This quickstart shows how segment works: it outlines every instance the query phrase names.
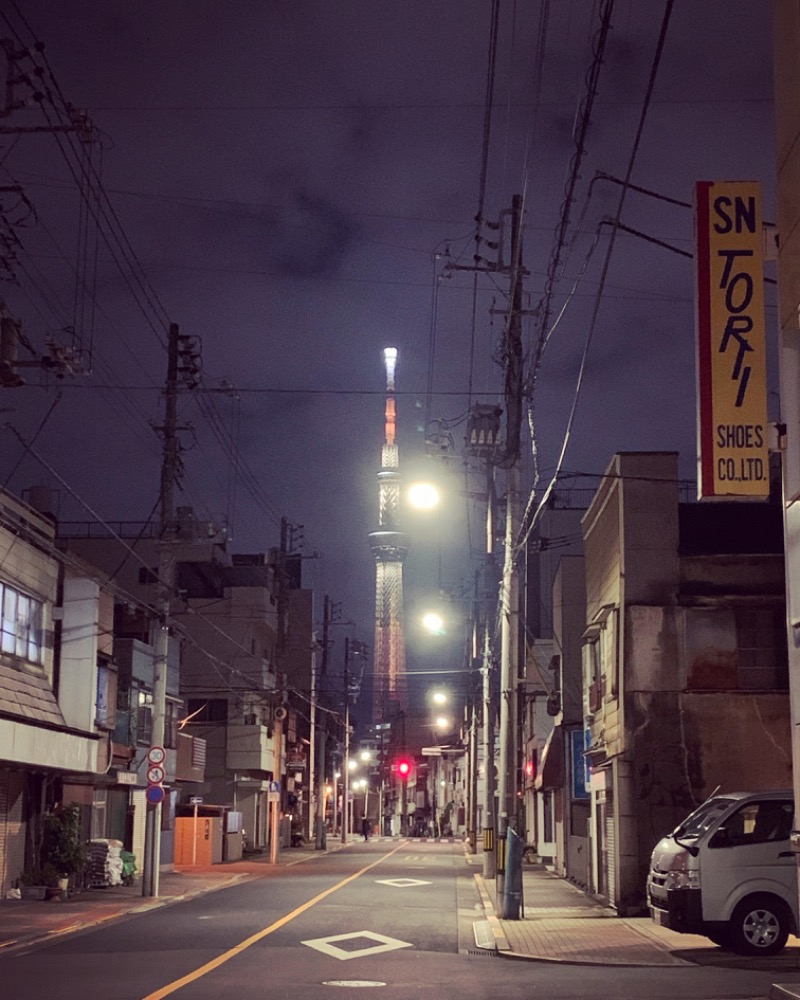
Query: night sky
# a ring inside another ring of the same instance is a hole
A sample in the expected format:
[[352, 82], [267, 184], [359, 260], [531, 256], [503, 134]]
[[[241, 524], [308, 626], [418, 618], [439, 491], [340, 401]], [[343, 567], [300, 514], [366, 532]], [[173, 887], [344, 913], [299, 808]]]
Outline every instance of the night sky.
[[[27, 105], [0, 118], [0, 239], [19, 241], [7, 258], [0, 294], [36, 353], [47, 353], [46, 340], [79, 347], [91, 371], [61, 380], [34, 367], [22, 370], [27, 386], [3, 391], [2, 484], [17, 492], [37, 483], [55, 487], [63, 520], [140, 520], [151, 516], [159, 496], [160, 441], [150, 426], [161, 422], [167, 324], [203, 341], [203, 391], [181, 398], [185, 474], [178, 502], [232, 529], [234, 551], [262, 551], [277, 544], [280, 517], [304, 526], [305, 583], [339, 604], [352, 636], [372, 642], [374, 567], [366, 535], [375, 526], [383, 412], [383, 347], [397, 346], [401, 463], [437, 473], [449, 495], [434, 519], [409, 518], [413, 546], [405, 568], [412, 666], [447, 666], [440, 655], [428, 662], [412, 628], [412, 613], [441, 588], [462, 597], [483, 544], [480, 517], [463, 496], [478, 487], [463, 471], [464, 417], [473, 401], [501, 401], [502, 373], [497, 361], [509, 280], [501, 275], [470, 272], [484, 147], [487, 151], [484, 218], [497, 219], [517, 193], [525, 199], [525, 344], [530, 356], [540, 335], [537, 318], [575, 147], [574, 135], [600, 25], [598, 5], [587, 0], [500, 0], [491, 128], [484, 146], [491, 0], [102, 0], [9, 0], [0, 16], [2, 34], [17, 50], [42, 42], [46, 48], [18, 65], [45, 71], [14, 91]], [[545, 349], [533, 399], [541, 494], [558, 462], [587, 338], [586, 370], [561, 472], [569, 486], [575, 472], [601, 474], [615, 450], [676, 450], [685, 479], [695, 475], [695, 384], [691, 207], [696, 180], [758, 180], [764, 184], [764, 218], [775, 218], [770, 4], [764, 0], [676, 0], [658, 53], [665, 3], [616, 0], [598, 80], [550, 318], [567, 306]], [[17, 129], [69, 124], [65, 103], [88, 112], [95, 142], [88, 146], [73, 132], [21, 132]], [[596, 173], [624, 179], [630, 168], [630, 182], [655, 194], [626, 191], [620, 221], [645, 236], [618, 232], [609, 258], [611, 227], [598, 225], [618, 212], [622, 188]], [[101, 226], [81, 224], [81, 170], [103, 181], [90, 197]], [[448, 464], [425, 459], [425, 420], [452, 447]], [[767, 286], [767, 317], [774, 327], [774, 287]], [[525, 486], [533, 483], [533, 461], [526, 460]], [[642, 110], [656, 60], [652, 97]]]

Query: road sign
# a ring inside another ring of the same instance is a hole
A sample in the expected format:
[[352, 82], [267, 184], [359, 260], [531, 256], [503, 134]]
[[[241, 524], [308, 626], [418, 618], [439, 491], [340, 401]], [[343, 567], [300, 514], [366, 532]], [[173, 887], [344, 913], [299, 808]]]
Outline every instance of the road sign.
[[163, 801], [165, 797], [165, 790], [160, 784], [151, 784], [146, 790], [145, 794], [147, 802], [153, 805], [157, 805]]
[[164, 768], [158, 765], [153, 764], [147, 768], [147, 781], [151, 784], [159, 784], [164, 781], [165, 775]]
[[189, 804], [194, 805], [201, 805], [203, 802], [203, 796], [191, 796], [189, 799]]
[[148, 757], [148, 762], [152, 765], [160, 765], [164, 763], [166, 756], [166, 752], [164, 748], [158, 745], [150, 746], [147, 757]]

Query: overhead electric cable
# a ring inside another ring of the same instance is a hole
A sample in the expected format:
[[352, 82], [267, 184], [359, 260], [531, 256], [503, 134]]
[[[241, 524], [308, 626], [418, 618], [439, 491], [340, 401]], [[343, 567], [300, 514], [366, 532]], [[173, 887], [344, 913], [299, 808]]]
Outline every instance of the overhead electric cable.
[[[516, 543], [520, 547], [524, 545], [547, 502], [554, 488], [566, 454], [571, 435], [584, 378], [589, 351], [598, 320], [601, 302], [615, 244], [617, 231], [645, 125], [670, 21], [674, 0], [666, 0], [661, 26], [636, 133], [629, 158], [625, 177], [613, 221], [597, 292], [582, 355], [571, 408], [555, 470], [532, 517], [528, 517], [528, 524], [523, 520], [521, 534]], [[529, 503], [526, 515], [531, 508]]]

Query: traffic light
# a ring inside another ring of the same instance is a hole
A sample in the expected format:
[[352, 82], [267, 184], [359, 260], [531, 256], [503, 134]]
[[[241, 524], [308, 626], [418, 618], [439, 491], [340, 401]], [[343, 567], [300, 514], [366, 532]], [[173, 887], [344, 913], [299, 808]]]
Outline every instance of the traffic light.
[[406, 759], [400, 759], [397, 764], [397, 772], [401, 780], [407, 780], [411, 771], [411, 763]]

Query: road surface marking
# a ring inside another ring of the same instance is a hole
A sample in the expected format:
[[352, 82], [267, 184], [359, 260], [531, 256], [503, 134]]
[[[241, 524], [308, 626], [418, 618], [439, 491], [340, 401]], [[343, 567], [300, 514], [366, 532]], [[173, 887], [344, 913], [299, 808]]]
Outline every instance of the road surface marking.
[[332, 981], [324, 981], [321, 985], [332, 986], [352, 987], [356, 988], [361, 987], [383, 987], [387, 985], [385, 982], [377, 981], [345, 980], [336, 980]]
[[[302, 941], [301, 943], [340, 960], [346, 960], [357, 957], [363, 957], [414, 946], [410, 943], [402, 941], [371, 931], [355, 931], [324, 938]], [[350, 950], [336, 947], [335, 942], [354, 941], [364, 939], [375, 942], [367, 947]]]
[[432, 882], [413, 878], [398, 878], [394, 879], [375, 880], [377, 884], [383, 884], [399, 888], [404, 888], [412, 886], [430, 885], [433, 884]]
[[146, 996], [143, 1000], [159, 1000], [172, 994], [184, 986], [196, 981], [221, 966], [229, 960], [237, 956], [275, 931], [279, 929], [336, 891], [365, 874], [402, 848], [405, 845], [401, 843], [388, 853], [299, 906], [267, 927], [245, 939], [237, 945], [184, 976]]

